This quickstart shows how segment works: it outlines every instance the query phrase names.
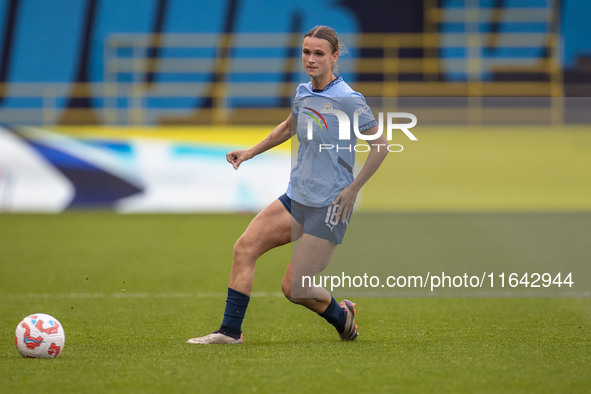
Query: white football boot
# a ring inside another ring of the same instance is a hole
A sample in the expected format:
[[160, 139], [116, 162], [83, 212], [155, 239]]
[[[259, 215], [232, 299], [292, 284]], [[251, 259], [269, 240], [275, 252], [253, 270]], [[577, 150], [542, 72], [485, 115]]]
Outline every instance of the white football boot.
[[208, 335], [196, 338], [189, 339], [186, 343], [193, 344], [243, 344], [244, 343], [242, 332], [239, 339], [236, 339], [230, 336], [224, 334], [218, 331], [215, 332]]

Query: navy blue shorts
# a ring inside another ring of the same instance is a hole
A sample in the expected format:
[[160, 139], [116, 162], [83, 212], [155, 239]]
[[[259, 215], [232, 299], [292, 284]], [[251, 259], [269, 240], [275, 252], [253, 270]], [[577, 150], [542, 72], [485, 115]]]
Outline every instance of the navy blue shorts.
[[334, 242], [338, 244], [341, 244], [350, 220], [346, 220], [343, 224], [340, 218], [337, 220], [335, 216], [339, 206], [338, 204], [332, 204], [328, 206], [319, 208], [306, 206], [292, 200], [285, 194], [279, 197], [279, 199], [295, 220], [304, 227], [304, 233]]

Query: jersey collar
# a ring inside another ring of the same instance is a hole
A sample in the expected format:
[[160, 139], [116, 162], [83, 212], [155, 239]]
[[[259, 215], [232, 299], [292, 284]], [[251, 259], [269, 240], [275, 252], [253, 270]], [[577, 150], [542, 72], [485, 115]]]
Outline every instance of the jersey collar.
[[325, 87], [322, 89], [312, 89], [312, 92], [316, 93], [320, 93], [325, 92], [333, 86], [343, 81], [342, 77], [340, 76], [337, 77]]

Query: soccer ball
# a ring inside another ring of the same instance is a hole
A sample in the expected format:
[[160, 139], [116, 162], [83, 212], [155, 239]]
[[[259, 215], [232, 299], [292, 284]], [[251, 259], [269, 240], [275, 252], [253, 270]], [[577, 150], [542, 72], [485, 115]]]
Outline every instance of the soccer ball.
[[25, 317], [18, 325], [15, 332], [15, 345], [22, 356], [29, 358], [55, 358], [60, 354], [64, 347], [65, 341], [65, 334], [62, 326], [57, 319], [49, 315], [40, 313], [36, 313]]

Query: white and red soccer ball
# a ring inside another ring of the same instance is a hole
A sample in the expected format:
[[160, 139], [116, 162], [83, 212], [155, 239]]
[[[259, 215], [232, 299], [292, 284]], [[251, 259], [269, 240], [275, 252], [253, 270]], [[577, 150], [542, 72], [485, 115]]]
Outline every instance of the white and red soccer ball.
[[15, 332], [15, 345], [22, 356], [29, 358], [55, 358], [62, 352], [65, 342], [65, 334], [62, 326], [57, 319], [49, 315], [40, 313], [36, 313], [25, 317], [18, 325]]

